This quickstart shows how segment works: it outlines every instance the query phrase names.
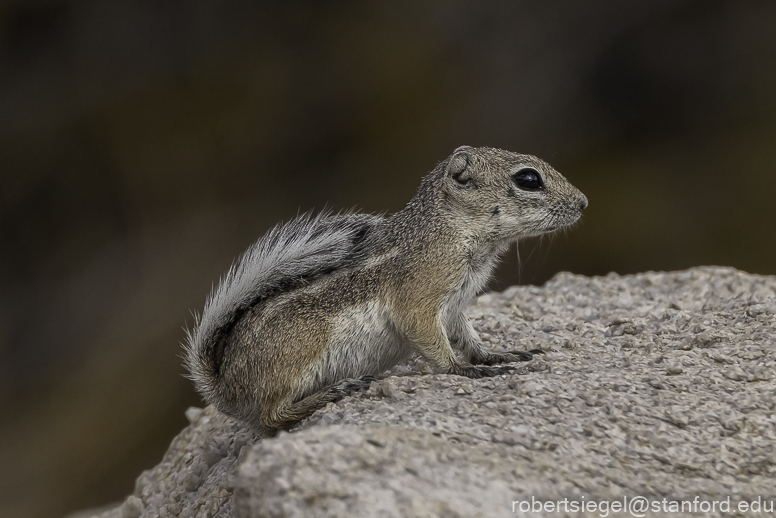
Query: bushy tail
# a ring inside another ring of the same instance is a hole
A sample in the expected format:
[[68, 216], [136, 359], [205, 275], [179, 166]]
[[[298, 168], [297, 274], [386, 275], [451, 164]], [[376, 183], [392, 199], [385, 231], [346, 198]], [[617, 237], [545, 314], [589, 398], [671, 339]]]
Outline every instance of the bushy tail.
[[315, 217], [306, 214], [288, 223], [277, 226], [248, 249], [229, 270], [208, 298], [203, 312], [192, 329], [187, 330], [187, 342], [185, 346], [185, 364], [197, 389], [209, 403], [213, 401], [223, 351], [219, 350], [219, 345], [246, 311], [259, 302], [278, 293], [300, 286], [315, 276], [331, 272], [357, 260], [355, 251], [371, 227], [382, 219], [377, 216], [358, 214], [322, 214]]

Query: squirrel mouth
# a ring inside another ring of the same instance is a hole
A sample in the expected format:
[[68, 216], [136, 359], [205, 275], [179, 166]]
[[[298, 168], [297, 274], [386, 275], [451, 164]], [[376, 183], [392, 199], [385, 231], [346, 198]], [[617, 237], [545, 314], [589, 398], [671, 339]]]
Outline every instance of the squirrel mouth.
[[553, 225], [545, 228], [542, 233], [549, 233], [553, 232], [572, 226], [577, 221], [572, 221], [574, 222], [570, 222], [558, 223]]
[[545, 228], [544, 232], [547, 233], [554, 232], [558, 230], [570, 227], [574, 225], [580, 220], [581, 214], [578, 214], [568, 219], [562, 219], [554, 221], [553, 224]]

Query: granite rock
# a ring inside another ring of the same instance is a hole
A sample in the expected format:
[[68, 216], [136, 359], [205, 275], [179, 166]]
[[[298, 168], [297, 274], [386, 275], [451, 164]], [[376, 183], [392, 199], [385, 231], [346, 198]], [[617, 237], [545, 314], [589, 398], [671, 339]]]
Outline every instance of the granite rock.
[[[210, 409], [189, 409], [191, 424], [175, 439], [161, 464], [139, 476], [135, 492], [123, 505], [99, 516], [286, 517], [330, 517], [513, 516], [523, 514], [518, 501], [597, 501], [644, 497], [650, 502], [691, 500], [776, 501], [776, 277], [751, 275], [728, 268], [703, 267], [679, 272], [589, 278], [562, 272], [542, 287], [523, 286], [481, 296], [468, 313], [486, 345], [492, 350], [541, 349], [546, 353], [516, 367], [509, 375], [473, 380], [434, 372], [420, 357], [394, 368], [368, 389], [318, 411], [289, 432], [260, 440], [243, 425]], [[571, 512], [544, 511], [548, 516], [579, 515]]]

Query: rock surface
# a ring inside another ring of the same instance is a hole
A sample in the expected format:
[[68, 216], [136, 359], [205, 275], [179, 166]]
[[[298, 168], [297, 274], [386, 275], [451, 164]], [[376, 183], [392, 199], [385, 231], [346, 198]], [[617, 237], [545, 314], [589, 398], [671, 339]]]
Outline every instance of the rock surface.
[[[542, 348], [547, 354], [521, 365], [510, 375], [478, 380], [435, 373], [418, 357], [396, 368], [369, 389], [319, 411], [290, 432], [259, 441], [246, 427], [210, 409], [189, 409], [190, 425], [175, 439], [160, 465], [140, 475], [135, 492], [122, 506], [99, 514], [102, 518], [161, 516], [209, 517], [462, 516], [511, 516], [524, 514], [516, 501], [612, 501], [643, 496], [649, 504], [684, 500], [729, 501], [733, 511], [739, 501], [776, 501], [776, 277], [755, 276], [726, 268], [697, 268], [682, 272], [589, 278], [561, 273], [543, 287], [513, 287], [500, 294], [482, 295], [469, 313], [483, 340], [494, 350]], [[666, 507], [648, 515], [682, 515]], [[551, 516], [576, 514], [544, 509]]]

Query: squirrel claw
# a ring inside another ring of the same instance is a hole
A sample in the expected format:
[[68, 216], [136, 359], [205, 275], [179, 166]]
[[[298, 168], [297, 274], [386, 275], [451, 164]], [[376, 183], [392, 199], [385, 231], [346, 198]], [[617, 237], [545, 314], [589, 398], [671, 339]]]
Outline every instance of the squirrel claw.
[[529, 361], [533, 358], [533, 354], [535, 354], [535, 350], [526, 352], [527, 351], [523, 351], [514, 350], [512, 351], [507, 351], [504, 355], [513, 355], [519, 358], [511, 361]]
[[357, 391], [368, 389], [375, 378], [374, 376], [364, 376], [359, 378], [350, 378], [342, 380], [336, 387], [337, 392], [343, 397], [348, 396]]
[[508, 366], [487, 367], [467, 366], [463, 366], [453, 374], [455, 374], [473, 379], [477, 379], [487, 377], [491, 377], [503, 374], [507, 374], [514, 369], [514, 367]]
[[520, 351], [515, 350], [502, 353], [490, 353], [484, 357], [477, 357], [470, 360], [471, 364], [484, 365], [493, 365], [516, 362], [524, 362], [531, 361], [535, 353], [536, 355], [538, 350], [528, 351]]

